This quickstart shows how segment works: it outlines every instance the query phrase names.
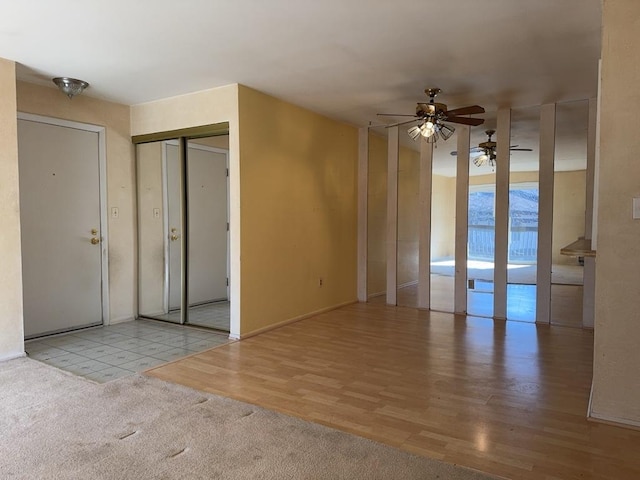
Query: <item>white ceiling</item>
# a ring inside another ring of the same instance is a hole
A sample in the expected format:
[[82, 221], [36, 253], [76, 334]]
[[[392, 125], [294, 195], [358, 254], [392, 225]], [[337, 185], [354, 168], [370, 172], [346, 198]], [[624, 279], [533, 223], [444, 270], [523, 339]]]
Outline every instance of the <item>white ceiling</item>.
[[[425, 101], [424, 88], [437, 86], [444, 91], [437, 99], [452, 108], [478, 103], [487, 109], [486, 124], [473, 129], [472, 144], [483, 141], [485, 128], [495, 128], [495, 112], [499, 106], [521, 107], [595, 97], [597, 88], [597, 64], [600, 52], [601, 0], [274, 0], [111, 0], [82, 2], [78, 0], [0, 0], [0, 57], [17, 61], [19, 79], [49, 85], [53, 76], [69, 76], [86, 80], [92, 85], [84, 94], [129, 105], [234, 83], [240, 83], [336, 119], [358, 126], [381, 123], [376, 112], [413, 113], [416, 101]], [[455, 150], [454, 138], [438, 150]]]

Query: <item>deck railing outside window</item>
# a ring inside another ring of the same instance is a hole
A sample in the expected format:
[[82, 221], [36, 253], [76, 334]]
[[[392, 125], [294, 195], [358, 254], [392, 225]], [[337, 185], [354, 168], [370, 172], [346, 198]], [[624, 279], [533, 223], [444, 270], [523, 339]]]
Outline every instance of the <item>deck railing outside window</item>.
[[[537, 226], [519, 226], [510, 228], [508, 259], [509, 263], [535, 263], [537, 255], [537, 239], [538, 231]], [[468, 252], [468, 258], [471, 260], [478, 260], [493, 261], [495, 252], [495, 227], [492, 225], [469, 225]]]

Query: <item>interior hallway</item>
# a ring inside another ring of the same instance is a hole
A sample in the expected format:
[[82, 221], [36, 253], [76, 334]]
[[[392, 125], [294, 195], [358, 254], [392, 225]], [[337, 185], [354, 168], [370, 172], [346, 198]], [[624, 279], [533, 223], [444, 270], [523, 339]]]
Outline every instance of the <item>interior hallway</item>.
[[419, 454], [510, 478], [527, 479], [635, 479], [640, 477], [640, 432], [587, 421], [586, 415], [592, 376], [593, 331], [520, 322], [505, 322], [361, 302], [150, 370], [149, 375], [261, 406], [353, 433]]

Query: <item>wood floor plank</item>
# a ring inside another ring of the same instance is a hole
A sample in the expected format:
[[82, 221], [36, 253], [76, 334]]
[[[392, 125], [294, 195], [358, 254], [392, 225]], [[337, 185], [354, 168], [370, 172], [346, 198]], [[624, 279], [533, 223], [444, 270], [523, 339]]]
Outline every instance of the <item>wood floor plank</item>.
[[589, 330], [469, 317], [377, 304], [355, 304], [150, 370], [147, 374], [169, 381], [241, 400], [379, 441], [408, 451], [509, 478], [526, 479], [640, 479], [640, 432], [585, 420], [592, 375], [593, 331]]

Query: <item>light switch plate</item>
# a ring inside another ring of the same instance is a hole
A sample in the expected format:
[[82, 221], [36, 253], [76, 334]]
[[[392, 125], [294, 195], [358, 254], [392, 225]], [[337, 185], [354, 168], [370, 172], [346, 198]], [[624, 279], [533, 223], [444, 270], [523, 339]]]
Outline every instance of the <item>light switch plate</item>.
[[633, 198], [632, 207], [632, 218], [635, 219], [640, 219], [640, 197], [635, 197]]

